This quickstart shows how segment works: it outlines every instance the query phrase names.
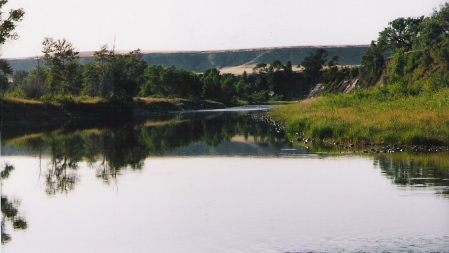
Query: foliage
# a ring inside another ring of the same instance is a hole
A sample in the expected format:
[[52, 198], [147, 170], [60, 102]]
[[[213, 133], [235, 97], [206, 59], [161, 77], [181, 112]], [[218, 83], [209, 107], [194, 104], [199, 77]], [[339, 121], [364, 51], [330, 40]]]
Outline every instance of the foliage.
[[326, 50], [322, 49], [319, 49], [315, 51], [317, 52], [312, 53], [301, 62], [301, 66], [305, 68], [304, 72], [304, 76], [305, 80], [311, 84], [313, 83], [311, 82], [317, 81], [320, 77], [320, 71], [327, 60], [327, 58], [328, 54]]
[[414, 49], [427, 49], [447, 39], [448, 39], [449, 35], [447, 31], [449, 31], [449, 3], [444, 3], [440, 8], [440, 10], [435, 10], [430, 17], [426, 17], [420, 25], [419, 30], [419, 34], [416, 38]]
[[110, 90], [106, 90], [106, 97], [112, 99], [129, 103], [133, 101], [133, 97], [137, 95], [139, 88], [143, 85], [144, 81], [143, 75], [148, 65], [143, 59], [140, 49], [133, 51], [126, 55], [115, 55], [108, 60], [107, 67], [107, 74], [110, 81]]
[[168, 97], [197, 98], [201, 97], [202, 86], [200, 82], [199, 76], [191, 72], [183, 70], [178, 70], [174, 67], [166, 68], [160, 65], [152, 65], [145, 70], [144, 77], [145, 83], [140, 88], [138, 96], [143, 97], [153, 96], [157, 95], [163, 97]]
[[[43, 59], [45, 64], [49, 67], [49, 71], [47, 75], [47, 80], [48, 88], [52, 94], [61, 93], [67, 93], [72, 94], [73, 89], [77, 90], [77, 88], [72, 88], [71, 84], [73, 76], [71, 72], [78, 67], [73, 64], [67, 64], [79, 58], [78, 53], [75, 49], [71, 43], [65, 39], [59, 40], [55, 40], [52, 38], [48, 37], [42, 42], [43, 46], [42, 53], [43, 51], [44, 55]], [[78, 77], [80, 75], [74, 74]]]
[[205, 98], [219, 98], [221, 94], [220, 89], [220, 80], [221, 78], [219, 70], [215, 68], [211, 68], [204, 71], [204, 72], [201, 76], [200, 80], [203, 85], [202, 92], [202, 97]]
[[8, 76], [12, 75], [13, 73], [13, 71], [9, 64], [6, 60], [2, 59], [0, 59], [0, 92], [2, 92], [2, 93], [8, 89], [9, 83]]
[[[18, 34], [14, 32], [13, 32], [16, 27], [18, 22], [22, 21], [25, 14], [24, 9], [20, 8], [16, 10], [10, 10], [8, 17], [5, 19], [2, 18], [4, 12], [0, 12], [0, 44], [4, 44], [7, 39], [15, 40], [18, 39]], [[7, 0], [1, 0], [0, 3], [0, 9], [9, 1]]]
[[384, 31], [380, 32], [379, 35], [378, 44], [382, 46], [384, 50], [392, 52], [402, 48], [407, 52], [413, 49], [415, 40], [420, 33], [420, 24], [424, 21], [424, 16], [416, 18], [398, 18], [390, 22], [388, 27], [384, 29]]
[[22, 91], [25, 96], [24, 98], [37, 99], [49, 92], [48, 87], [46, 82], [46, 78], [48, 71], [40, 68], [35, 68], [30, 71], [30, 72], [26, 78], [21, 81], [17, 81], [17, 90], [18, 90]]
[[389, 81], [390, 83], [394, 83], [396, 82], [404, 76], [404, 69], [407, 63], [407, 60], [405, 54], [405, 49], [403, 48], [399, 48], [393, 56], [392, 59], [391, 71]]
[[[14, 32], [18, 22], [22, 21], [23, 17], [26, 13], [20, 8], [16, 10], [10, 10], [8, 17], [5, 19], [2, 18], [3, 12], [0, 11], [0, 45], [5, 43], [7, 39], [15, 40], [18, 39], [18, 34]], [[2, 59], [0, 61], [0, 92], [3, 96], [3, 94], [9, 87], [9, 82], [8, 77], [13, 74], [13, 71], [9, 64], [6, 60]], [[0, 0], [0, 9], [9, 1], [7, 0]]]
[[[6, 222], [9, 221], [14, 229], [18, 229], [23, 230], [27, 229], [27, 223], [24, 217], [19, 215], [18, 205], [18, 201], [11, 201], [5, 196], [1, 194], [1, 210], [2, 214], [1, 227], [1, 243], [2, 245], [7, 243], [11, 240], [11, 236], [6, 233]], [[15, 167], [10, 164], [4, 164], [1, 173], [1, 179], [6, 180]]]
[[435, 62], [441, 66], [445, 71], [449, 71], [449, 38], [446, 38], [445, 40], [435, 45], [431, 50], [431, 55]]
[[373, 41], [370, 48], [367, 52], [362, 58], [362, 65], [360, 71], [362, 76], [363, 82], [368, 85], [372, 85], [376, 83], [379, 79], [385, 67], [385, 61], [382, 46], [381, 46]]

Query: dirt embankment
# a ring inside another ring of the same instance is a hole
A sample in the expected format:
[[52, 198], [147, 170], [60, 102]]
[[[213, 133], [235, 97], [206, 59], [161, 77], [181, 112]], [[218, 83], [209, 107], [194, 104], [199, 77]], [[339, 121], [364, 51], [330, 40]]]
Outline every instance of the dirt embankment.
[[[353, 79], [345, 80], [341, 82], [335, 87], [333, 87], [333, 91], [348, 93], [356, 89], [356, 88], [361, 86], [361, 82], [359, 78], [355, 78]], [[308, 98], [312, 98], [317, 97], [327, 90], [325, 84], [321, 83], [318, 83], [309, 93], [307, 97]]]

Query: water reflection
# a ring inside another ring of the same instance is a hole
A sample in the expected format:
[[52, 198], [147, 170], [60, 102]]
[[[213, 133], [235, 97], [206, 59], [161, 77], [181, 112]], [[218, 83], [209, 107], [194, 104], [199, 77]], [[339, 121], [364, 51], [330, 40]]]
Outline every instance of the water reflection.
[[378, 164], [382, 171], [394, 184], [406, 187], [429, 187], [434, 188], [437, 194], [441, 194], [446, 197], [449, 197], [449, 156], [446, 154], [429, 153], [431, 154], [415, 154], [377, 155], [374, 163]]
[[[19, 202], [18, 200], [10, 201], [7, 196], [1, 194], [1, 210], [2, 214], [1, 227], [1, 244], [5, 244], [11, 240], [11, 236], [7, 232], [8, 221], [13, 229], [25, 230], [27, 227], [27, 222], [23, 216], [19, 214], [18, 206]], [[15, 170], [13, 166], [9, 164], [5, 164], [1, 172], [1, 177], [2, 181], [7, 179], [12, 171]]]
[[[72, 131], [58, 130], [48, 133], [36, 133], [4, 141], [3, 149], [11, 154], [18, 153], [35, 156], [50, 155], [51, 164], [42, 175], [45, 179], [46, 185], [46, 194], [53, 195], [59, 193], [67, 193], [75, 188], [76, 184], [79, 180], [76, 170], [79, 162], [85, 160], [91, 167], [96, 169], [96, 176], [108, 184], [119, 174], [122, 169], [127, 168], [134, 170], [140, 170], [146, 158], [152, 156], [163, 156], [167, 155], [178, 156], [208, 155], [212, 152], [218, 152], [225, 156], [242, 155], [259, 155], [260, 149], [248, 150], [254, 146], [266, 149], [279, 150], [289, 143], [284, 134], [274, 130], [274, 127], [266, 123], [256, 122], [258, 117], [251, 117], [247, 114], [226, 113], [210, 115], [203, 113], [198, 115], [192, 114], [180, 115], [170, 118], [148, 120], [137, 124], [129, 124], [113, 128], [93, 129]], [[235, 138], [249, 144], [245, 151], [229, 147], [223, 150], [223, 143], [228, 143]], [[269, 155], [270, 151], [260, 154]]]

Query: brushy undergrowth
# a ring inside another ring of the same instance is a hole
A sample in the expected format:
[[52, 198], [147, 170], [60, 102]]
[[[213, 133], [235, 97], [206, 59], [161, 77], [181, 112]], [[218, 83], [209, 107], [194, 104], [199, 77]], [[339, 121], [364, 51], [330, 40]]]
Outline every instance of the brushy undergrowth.
[[405, 144], [449, 145], [449, 79], [446, 74], [416, 82], [412, 85], [401, 83], [361, 90], [348, 94], [328, 94], [323, 97], [303, 101], [300, 103], [272, 109], [271, 116], [285, 124], [288, 132], [297, 134], [305, 138], [329, 139], [336, 141], [360, 143], [367, 142], [379, 142]]

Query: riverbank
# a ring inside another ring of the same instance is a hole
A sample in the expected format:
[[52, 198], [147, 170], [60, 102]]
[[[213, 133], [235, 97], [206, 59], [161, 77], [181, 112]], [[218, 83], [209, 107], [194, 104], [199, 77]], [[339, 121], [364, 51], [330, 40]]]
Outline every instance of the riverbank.
[[164, 114], [171, 111], [177, 111], [203, 109], [219, 109], [227, 107], [222, 103], [205, 100], [176, 99], [136, 98], [132, 104], [126, 104], [119, 101], [109, 101], [100, 99], [82, 100], [72, 100], [59, 103], [55, 102], [47, 103], [41, 101], [11, 98], [4, 98], [2, 101], [2, 111], [1, 116], [2, 124], [15, 125], [22, 125], [37, 124], [48, 125], [58, 121], [75, 120], [103, 120], [130, 120], [136, 117], [153, 114]]
[[374, 144], [409, 145], [427, 145], [444, 146], [449, 145], [449, 87], [430, 92], [423, 91], [416, 95], [410, 95], [395, 92], [395, 86], [389, 87], [376, 87], [347, 94], [329, 94], [325, 96], [302, 101], [296, 104], [275, 108], [270, 112], [270, 116], [284, 124], [292, 140], [316, 139], [331, 143], [354, 145]]

